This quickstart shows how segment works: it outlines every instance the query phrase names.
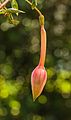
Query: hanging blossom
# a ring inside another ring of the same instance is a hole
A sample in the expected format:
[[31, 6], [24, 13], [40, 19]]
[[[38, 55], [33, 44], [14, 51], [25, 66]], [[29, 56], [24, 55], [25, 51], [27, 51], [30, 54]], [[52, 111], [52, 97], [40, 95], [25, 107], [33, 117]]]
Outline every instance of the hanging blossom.
[[42, 24], [41, 27], [41, 47], [40, 58], [38, 66], [34, 69], [31, 75], [31, 81], [32, 91], [33, 99], [35, 102], [36, 99], [42, 92], [47, 80], [47, 73], [44, 66], [46, 53], [46, 32], [44, 26], [44, 24]]

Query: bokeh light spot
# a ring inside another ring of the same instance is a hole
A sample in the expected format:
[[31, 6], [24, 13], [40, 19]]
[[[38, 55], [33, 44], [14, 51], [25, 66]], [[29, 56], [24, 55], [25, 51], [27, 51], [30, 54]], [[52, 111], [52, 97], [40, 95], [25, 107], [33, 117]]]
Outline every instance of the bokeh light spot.
[[19, 109], [11, 109], [11, 113], [14, 117], [15, 116], [19, 115], [20, 111]]
[[9, 91], [7, 87], [6, 87], [2, 89], [1, 89], [0, 93], [0, 97], [3, 98], [3, 99], [8, 97], [9, 95]]
[[40, 97], [39, 95], [38, 102], [42, 104], [48, 103], [47, 102], [47, 97], [43, 95], [41, 95]]
[[9, 106], [13, 109], [20, 109], [21, 107], [21, 106], [20, 102], [19, 102], [15, 100], [11, 100], [9, 103]]
[[55, 73], [55, 70], [53, 68], [49, 68], [47, 69], [48, 79], [52, 77]]
[[47, 81], [45, 88], [47, 92], [52, 92], [54, 89], [54, 85], [53, 81], [49, 80], [50, 81]]
[[61, 88], [62, 93], [65, 93], [68, 94], [66, 93], [70, 94], [71, 90], [71, 85], [68, 81], [64, 81], [63, 83], [62, 81]]

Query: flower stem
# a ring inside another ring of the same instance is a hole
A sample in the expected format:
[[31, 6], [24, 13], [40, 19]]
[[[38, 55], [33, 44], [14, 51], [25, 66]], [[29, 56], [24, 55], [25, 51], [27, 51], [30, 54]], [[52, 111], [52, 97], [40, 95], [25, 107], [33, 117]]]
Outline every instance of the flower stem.
[[41, 47], [40, 58], [39, 65], [42, 67], [44, 67], [45, 60], [46, 52], [46, 32], [44, 28], [44, 25], [41, 25]]
[[[46, 32], [44, 26], [44, 16], [43, 15], [37, 7], [34, 7], [35, 11], [36, 10], [39, 15], [39, 21], [41, 28], [41, 47], [40, 58], [39, 65], [42, 67], [44, 67], [45, 60], [46, 52]], [[32, 3], [28, 0], [26, 0], [27, 3], [32, 6]]]

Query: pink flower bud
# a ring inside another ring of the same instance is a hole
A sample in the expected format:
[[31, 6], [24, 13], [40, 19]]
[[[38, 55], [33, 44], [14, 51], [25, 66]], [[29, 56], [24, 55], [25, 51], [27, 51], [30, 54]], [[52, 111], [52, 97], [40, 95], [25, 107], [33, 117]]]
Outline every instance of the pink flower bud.
[[33, 71], [31, 77], [31, 84], [32, 88], [33, 100], [35, 101], [36, 98], [40, 95], [43, 90], [44, 87], [46, 83], [47, 77], [47, 73], [44, 67], [43, 69], [39, 64]]
[[38, 96], [40, 95], [43, 90], [44, 87], [46, 83], [47, 77], [47, 73], [44, 67], [46, 52], [46, 32], [44, 26], [45, 25], [41, 25], [41, 46], [40, 57], [39, 64], [33, 71], [31, 77], [31, 84], [32, 88], [33, 100], [35, 101]]

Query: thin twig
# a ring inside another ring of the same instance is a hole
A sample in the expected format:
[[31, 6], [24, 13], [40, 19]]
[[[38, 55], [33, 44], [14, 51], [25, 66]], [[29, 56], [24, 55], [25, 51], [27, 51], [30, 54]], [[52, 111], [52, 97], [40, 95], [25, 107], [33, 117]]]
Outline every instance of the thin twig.
[[2, 9], [5, 5], [6, 7], [6, 4], [11, 0], [6, 0], [1, 4], [0, 2], [0, 9]]
[[[33, 8], [38, 12], [39, 15], [43, 15], [42, 14], [38, 8], [36, 7]], [[27, 3], [32, 6], [32, 3], [28, 0], [26, 0]]]

